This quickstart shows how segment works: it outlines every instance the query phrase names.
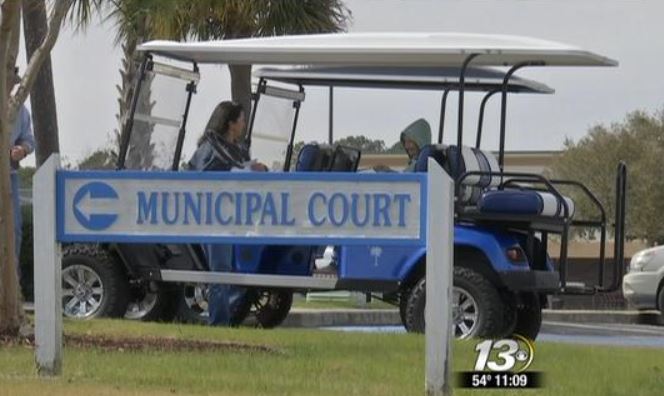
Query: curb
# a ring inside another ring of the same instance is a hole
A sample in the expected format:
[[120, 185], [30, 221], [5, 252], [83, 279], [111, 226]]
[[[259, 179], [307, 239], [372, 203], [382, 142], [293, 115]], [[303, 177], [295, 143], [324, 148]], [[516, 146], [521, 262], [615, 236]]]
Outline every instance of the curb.
[[344, 326], [386, 326], [401, 325], [401, 320], [398, 310], [394, 309], [298, 309], [296, 308], [291, 310], [288, 316], [281, 326], [282, 327], [315, 328], [321, 327]]
[[657, 311], [634, 311], [630, 310], [620, 311], [592, 310], [543, 310], [543, 320], [547, 321], [566, 322], [589, 323], [635, 324], [656, 325], [664, 325], [664, 316]]

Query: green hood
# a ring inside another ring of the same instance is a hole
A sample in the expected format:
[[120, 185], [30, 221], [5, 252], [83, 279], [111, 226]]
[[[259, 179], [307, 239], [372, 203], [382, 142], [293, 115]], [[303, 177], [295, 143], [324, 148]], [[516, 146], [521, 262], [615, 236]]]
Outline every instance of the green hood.
[[[400, 139], [402, 146], [406, 137], [412, 140], [416, 143], [420, 150], [425, 146], [431, 144], [431, 128], [428, 122], [425, 119], [421, 118], [407, 126], [401, 134]], [[408, 166], [406, 170], [410, 171], [414, 170], [414, 165], [418, 158], [410, 158]]]

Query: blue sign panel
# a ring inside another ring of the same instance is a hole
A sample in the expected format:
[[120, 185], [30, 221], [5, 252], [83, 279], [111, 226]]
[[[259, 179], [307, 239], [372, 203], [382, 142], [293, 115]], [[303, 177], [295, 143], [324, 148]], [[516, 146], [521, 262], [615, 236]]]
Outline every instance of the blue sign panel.
[[57, 239], [62, 242], [163, 242], [174, 243], [215, 242], [283, 244], [425, 244], [426, 174], [322, 173], [178, 172], [86, 172], [58, 171], [57, 176], [57, 195], [56, 199], [58, 222]]

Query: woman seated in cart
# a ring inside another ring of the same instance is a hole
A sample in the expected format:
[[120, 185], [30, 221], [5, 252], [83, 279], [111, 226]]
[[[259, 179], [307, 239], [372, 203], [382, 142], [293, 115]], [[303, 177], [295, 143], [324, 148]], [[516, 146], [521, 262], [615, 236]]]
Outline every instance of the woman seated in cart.
[[[256, 161], [251, 161], [248, 151], [243, 143], [243, 136], [245, 128], [245, 112], [240, 104], [229, 101], [225, 101], [218, 104], [211, 115], [203, 135], [199, 140], [197, 149], [189, 162], [189, 168], [193, 170], [210, 171], [230, 171], [237, 170], [260, 171], [267, 171], [267, 167], [263, 164]], [[209, 309], [209, 324], [214, 325], [239, 325], [234, 320], [234, 306], [238, 305], [245, 294], [245, 289], [229, 285], [215, 284], [210, 287], [208, 299]], [[209, 244], [204, 246], [205, 255], [207, 260], [209, 269], [215, 271], [231, 272], [233, 268], [233, 246], [222, 244]]]
[[[408, 164], [402, 172], [414, 172], [420, 151], [425, 146], [431, 144], [431, 128], [428, 122], [424, 119], [420, 118], [408, 125], [400, 135], [400, 141], [409, 158]], [[378, 172], [393, 172], [395, 171], [386, 165], [380, 164], [382, 165], [376, 165], [373, 169]]]

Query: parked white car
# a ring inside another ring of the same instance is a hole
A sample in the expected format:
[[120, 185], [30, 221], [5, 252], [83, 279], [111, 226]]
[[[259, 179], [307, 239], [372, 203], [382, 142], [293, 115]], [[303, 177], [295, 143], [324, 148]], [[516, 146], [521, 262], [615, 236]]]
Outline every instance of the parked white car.
[[631, 305], [639, 309], [658, 309], [664, 313], [664, 245], [644, 250], [643, 250], [634, 255], [631, 260], [628, 274], [624, 276], [623, 283], [623, 292], [624, 296]]

